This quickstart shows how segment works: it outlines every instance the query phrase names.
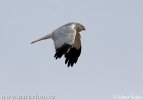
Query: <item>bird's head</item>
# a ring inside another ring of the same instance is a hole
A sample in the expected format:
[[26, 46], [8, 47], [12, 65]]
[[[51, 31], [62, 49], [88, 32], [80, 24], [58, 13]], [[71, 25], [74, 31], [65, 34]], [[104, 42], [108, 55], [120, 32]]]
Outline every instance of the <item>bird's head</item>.
[[76, 23], [75, 26], [77, 31], [79, 32], [83, 30], [85, 30], [85, 28], [82, 24], [78, 23]]

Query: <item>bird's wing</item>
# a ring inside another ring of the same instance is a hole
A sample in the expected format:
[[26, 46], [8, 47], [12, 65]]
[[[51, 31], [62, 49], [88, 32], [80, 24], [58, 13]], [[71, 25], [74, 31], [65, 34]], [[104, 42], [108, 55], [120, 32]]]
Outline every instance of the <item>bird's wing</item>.
[[72, 25], [68, 25], [61, 27], [54, 31], [53, 31], [52, 35], [52, 39], [53, 39], [56, 51], [55, 56], [54, 56], [57, 60], [57, 58], [61, 58], [64, 54], [68, 52], [73, 45], [75, 40], [76, 32], [76, 31]]
[[66, 57], [65, 64], [68, 64], [68, 67], [71, 66], [75, 65], [73, 64], [77, 62], [79, 55], [80, 57], [81, 50], [81, 46], [80, 33], [76, 33], [75, 41], [74, 42], [73, 46], [70, 50], [70, 51], [65, 54], [65, 59]]

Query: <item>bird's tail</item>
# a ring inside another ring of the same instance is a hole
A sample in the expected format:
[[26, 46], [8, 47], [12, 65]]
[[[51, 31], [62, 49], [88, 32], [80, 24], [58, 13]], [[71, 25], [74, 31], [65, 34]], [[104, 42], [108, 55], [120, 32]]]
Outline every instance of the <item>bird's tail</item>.
[[32, 42], [30, 43], [32, 44], [37, 42], [43, 40], [47, 39], [52, 38], [52, 34], [47, 34], [49, 35], [43, 36], [43, 37]]

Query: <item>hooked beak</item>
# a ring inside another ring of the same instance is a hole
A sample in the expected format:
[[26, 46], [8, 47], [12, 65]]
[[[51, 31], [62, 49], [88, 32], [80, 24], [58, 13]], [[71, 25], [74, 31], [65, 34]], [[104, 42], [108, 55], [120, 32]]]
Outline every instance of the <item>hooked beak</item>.
[[85, 32], [85, 27], [83, 29]]

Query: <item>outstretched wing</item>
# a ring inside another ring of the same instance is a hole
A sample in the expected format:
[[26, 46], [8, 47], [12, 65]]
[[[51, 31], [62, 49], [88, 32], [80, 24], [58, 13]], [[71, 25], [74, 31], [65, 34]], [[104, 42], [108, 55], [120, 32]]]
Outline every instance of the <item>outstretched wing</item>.
[[55, 55], [53, 56], [57, 59], [58, 58], [60, 58], [71, 49], [73, 44], [74, 44], [76, 33], [76, 32], [73, 25], [66, 25], [64, 26], [63, 26], [54, 31], [53, 31], [52, 35], [52, 39], [53, 39], [56, 51]]
[[65, 54], [65, 59], [66, 57], [65, 64], [68, 64], [68, 68], [70, 65], [72, 67], [74, 64], [75, 63], [77, 62], [79, 55], [80, 57], [81, 50], [81, 46], [80, 33], [76, 33], [75, 41], [74, 42], [73, 46], [70, 50], [70, 51]]

